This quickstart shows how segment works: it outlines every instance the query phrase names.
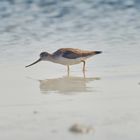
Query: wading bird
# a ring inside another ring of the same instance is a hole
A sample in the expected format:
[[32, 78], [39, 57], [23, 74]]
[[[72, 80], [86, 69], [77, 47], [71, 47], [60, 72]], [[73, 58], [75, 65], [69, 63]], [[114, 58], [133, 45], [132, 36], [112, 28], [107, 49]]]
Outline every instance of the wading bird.
[[72, 48], [63, 48], [59, 49], [53, 53], [51, 54], [47, 52], [41, 52], [40, 54], [40, 58], [36, 61], [31, 64], [26, 66], [27, 67], [31, 66], [41, 61], [49, 61], [60, 64], [68, 66], [67, 67], [67, 68], [68, 73], [70, 69], [69, 68], [70, 65], [73, 65], [78, 64], [82, 62], [83, 62], [83, 73], [85, 70], [85, 64], [86, 64], [85, 60], [90, 57], [95, 55], [98, 54], [103, 53], [100, 51], [91, 51], [78, 49]]

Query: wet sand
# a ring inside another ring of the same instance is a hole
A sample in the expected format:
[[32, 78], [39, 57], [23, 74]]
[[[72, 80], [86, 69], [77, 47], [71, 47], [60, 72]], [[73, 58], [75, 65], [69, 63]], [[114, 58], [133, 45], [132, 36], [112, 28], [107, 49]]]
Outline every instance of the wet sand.
[[[128, 69], [123, 67], [119, 69], [101, 69], [95, 65], [94, 68], [89, 64], [86, 72], [86, 76], [84, 79], [81, 69], [81, 65], [75, 66], [71, 69], [70, 77], [67, 76], [65, 67], [49, 63], [45, 65], [43, 63], [26, 70], [23, 66], [17, 65], [1, 65], [0, 82], [1, 87], [0, 90], [0, 140], [14, 140], [18, 139], [23, 140], [36, 140], [40, 139], [44, 140], [49, 139], [57, 140], [68, 139], [80, 139], [113, 140], [121, 139], [125, 140], [140, 139], [139, 133], [140, 113], [140, 105], [139, 101], [140, 97], [140, 88], [138, 75], [139, 73], [132, 74]], [[95, 131], [89, 134], [76, 133], [70, 132], [70, 127], [77, 123], [93, 127]], [[138, 69], [136, 66], [134, 69]]]

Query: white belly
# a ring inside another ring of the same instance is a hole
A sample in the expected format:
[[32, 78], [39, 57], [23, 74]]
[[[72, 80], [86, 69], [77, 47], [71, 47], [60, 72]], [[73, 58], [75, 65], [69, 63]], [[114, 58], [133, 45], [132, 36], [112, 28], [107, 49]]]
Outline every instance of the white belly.
[[64, 65], [75, 65], [76, 64], [81, 63], [82, 60], [86, 60], [83, 58], [71, 59], [63, 58], [65, 57], [60, 57], [56, 59], [55, 62], [56, 63], [58, 63]]

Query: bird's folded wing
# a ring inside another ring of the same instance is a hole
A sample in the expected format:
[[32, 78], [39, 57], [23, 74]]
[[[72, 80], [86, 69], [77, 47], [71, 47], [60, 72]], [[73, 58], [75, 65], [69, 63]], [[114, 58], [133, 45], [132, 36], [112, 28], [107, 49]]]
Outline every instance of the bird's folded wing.
[[70, 59], [74, 59], [78, 58], [82, 56], [82, 54], [79, 54], [75, 52], [69, 51], [65, 51], [64, 53], [63, 51], [62, 57]]
[[66, 48], [62, 48], [64, 49], [60, 49], [53, 53], [54, 56], [56, 57], [61, 56], [65, 58], [71, 59], [75, 59], [80, 57], [84, 57], [91, 56], [97, 53], [94, 52], [96, 51], [83, 51], [78, 49]]

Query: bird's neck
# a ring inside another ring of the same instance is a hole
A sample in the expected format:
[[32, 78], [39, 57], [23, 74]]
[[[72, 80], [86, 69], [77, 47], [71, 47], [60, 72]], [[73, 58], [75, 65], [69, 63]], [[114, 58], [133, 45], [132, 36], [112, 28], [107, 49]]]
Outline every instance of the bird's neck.
[[56, 59], [55, 58], [52, 54], [49, 54], [46, 60], [46, 61], [50, 61], [56, 63], [57, 63]]

